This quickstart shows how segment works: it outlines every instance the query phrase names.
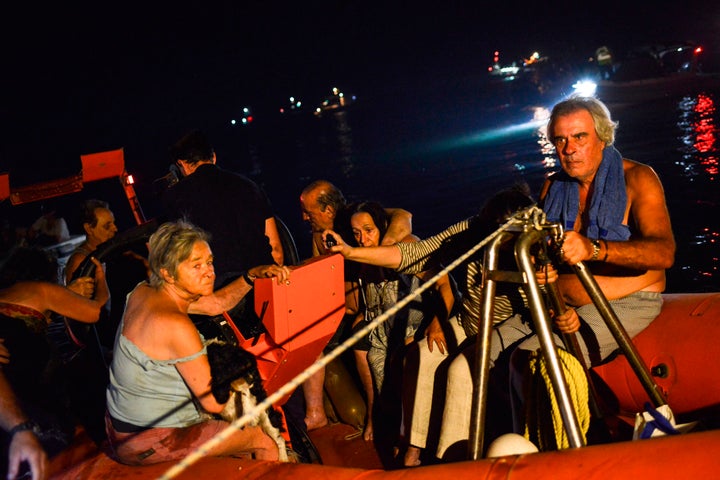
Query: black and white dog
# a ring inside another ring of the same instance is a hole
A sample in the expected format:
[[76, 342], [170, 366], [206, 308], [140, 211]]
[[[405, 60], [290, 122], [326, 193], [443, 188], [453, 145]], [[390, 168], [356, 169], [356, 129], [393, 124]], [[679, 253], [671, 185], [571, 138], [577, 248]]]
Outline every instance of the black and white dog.
[[[263, 385], [254, 355], [238, 346], [219, 339], [213, 339], [206, 342], [207, 354], [211, 370], [211, 391], [219, 403], [226, 403], [225, 408], [218, 416], [229, 422], [233, 422], [268, 397]], [[256, 417], [247, 425], [258, 426], [277, 443], [280, 461], [288, 462], [288, 454], [285, 440], [283, 436], [282, 415], [271, 406]]]

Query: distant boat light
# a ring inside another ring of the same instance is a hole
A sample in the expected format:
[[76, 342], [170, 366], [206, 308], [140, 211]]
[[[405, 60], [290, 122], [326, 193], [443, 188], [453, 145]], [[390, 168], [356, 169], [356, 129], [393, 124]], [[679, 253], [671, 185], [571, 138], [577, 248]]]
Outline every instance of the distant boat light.
[[582, 96], [591, 97], [595, 95], [597, 90], [597, 84], [590, 80], [581, 80], [572, 85], [575, 93]]

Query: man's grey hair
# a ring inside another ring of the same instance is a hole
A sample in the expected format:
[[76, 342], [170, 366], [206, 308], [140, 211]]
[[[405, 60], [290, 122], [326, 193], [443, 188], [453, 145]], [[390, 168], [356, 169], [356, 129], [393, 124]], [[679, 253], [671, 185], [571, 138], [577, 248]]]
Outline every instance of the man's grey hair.
[[593, 119], [596, 133], [600, 139], [608, 146], [613, 145], [615, 138], [615, 132], [618, 127], [619, 123], [612, 120], [609, 110], [605, 104], [598, 99], [593, 97], [577, 96], [572, 96], [567, 99], [558, 103], [553, 107], [547, 127], [547, 131], [548, 139], [552, 141], [552, 134], [554, 125], [558, 118], [581, 110], [585, 110], [589, 112]]

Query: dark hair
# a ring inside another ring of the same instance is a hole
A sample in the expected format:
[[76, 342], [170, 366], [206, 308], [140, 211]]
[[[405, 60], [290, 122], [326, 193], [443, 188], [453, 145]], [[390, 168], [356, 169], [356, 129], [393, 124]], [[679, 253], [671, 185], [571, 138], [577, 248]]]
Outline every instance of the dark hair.
[[[354, 214], [362, 212], [369, 214], [379, 231], [379, 239], [382, 240], [388, 229], [390, 222], [390, 217], [384, 208], [379, 202], [373, 201], [364, 201], [350, 204], [341, 209], [336, 216], [334, 223], [334, 228], [336, 232], [352, 246], [359, 246], [354, 235], [351, 224], [351, 219]], [[376, 267], [348, 260], [345, 264], [345, 274], [346, 278], [356, 279], [360, 277], [364, 277], [368, 271], [375, 269], [381, 269], [384, 273], [385, 279], [392, 280], [396, 278], [397, 272], [391, 269]]]
[[497, 228], [497, 226], [507, 221], [511, 215], [536, 203], [531, 196], [529, 186], [525, 183], [518, 183], [509, 188], [501, 190], [488, 199], [479, 212], [473, 220], [482, 223], [491, 229], [487, 233]]
[[384, 237], [388, 229], [390, 222], [390, 217], [384, 208], [379, 202], [373, 201], [366, 201], [353, 203], [343, 210], [343, 226], [346, 226], [350, 234], [348, 240], [352, 242], [357, 246], [350, 223], [352, 216], [361, 212], [369, 214], [379, 231], [380, 235], [380, 241]]
[[94, 211], [99, 208], [110, 210], [108, 203], [104, 201], [96, 199], [89, 199], [84, 201], [81, 205], [81, 225], [88, 224], [92, 227], [97, 227], [97, 217]]
[[34, 247], [16, 247], [4, 261], [0, 265], [0, 288], [6, 288], [18, 282], [25, 281], [44, 281], [54, 283], [58, 283], [59, 278], [58, 273], [58, 266], [57, 259], [50, 253], [40, 248]]
[[170, 147], [170, 156], [173, 163], [182, 160], [192, 164], [205, 161], [209, 161], [213, 159], [214, 150], [207, 136], [201, 130], [192, 130], [186, 134]]
[[[486, 200], [478, 213], [469, 219], [469, 228], [465, 231], [451, 237], [445, 241], [441, 256], [441, 262], [445, 263], [453, 260], [467, 251], [497, 229], [502, 224], [506, 222], [512, 214], [536, 204], [529, 192], [529, 186], [525, 183], [520, 183], [499, 191]], [[482, 249], [475, 254], [482, 256]]]

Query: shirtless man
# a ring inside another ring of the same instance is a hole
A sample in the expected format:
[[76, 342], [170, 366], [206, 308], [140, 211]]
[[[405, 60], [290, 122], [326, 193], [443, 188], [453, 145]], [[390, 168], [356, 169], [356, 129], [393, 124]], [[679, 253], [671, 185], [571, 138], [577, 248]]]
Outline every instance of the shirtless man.
[[[586, 261], [598, 284], [630, 337], [634, 337], [649, 325], [660, 312], [663, 300], [661, 294], [665, 287], [665, 272], [674, 262], [675, 244], [662, 184], [652, 167], [622, 157], [612, 145], [617, 125], [611, 118], [607, 107], [595, 98], [573, 97], [554, 106], [548, 125], [547, 136], [556, 149], [563, 170], [549, 177], [541, 190], [540, 199], [549, 221], [562, 223], [565, 233], [560, 253], [563, 261], [570, 265]], [[618, 348], [617, 342], [575, 274], [561, 269], [558, 280], [559, 289], [570, 309], [555, 322], [563, 333], [578, 332], [579, 344], [587, 366], [597, 365]], [[442, 458], [446, 450], [455, 443], [468, 438], [471, 395], [467, 387], [471, 384], [470, 369], [465, 354], [455, 359], [449, 369], [447, 395], [437, 455]], [[518, 350], [534, 351], [540, 346], [529, 320], [516, 313], [493, 331], [490, 356], [493, 364], [505, 345], [519, 344]], [[538, 281], [543, 282], [543, 274], [538, 274]]]
[[[595, 98], [574, 98], [560, 103], [554, 108], [548, 127], [548, 138], [556, 148], [563, 171], [577, 187], [579, 199], [576, 218], [565, 212], [559, 219], [565, 222], [566, 233], [562, 246], [563, 259], [572, 266], [580, 261], [589, 261], [595, 278], [608, 300], [620, 299], [637, 292], [662, 292], [665, 288], [665, 272], [674, 262], [675, 244], [662, 184], [653, 169], [647, 165], [621, 158], [622, 178], [626, 200], [617, 213], [622, 212], [621, 225], [616, 230], [627, 229], [629, 238], [611, 238], [613, 225], [606, 229], [609, 233], [603, 234], [603, 225], [596, 233], [592, 228], [593, 195], [597, 197], [601, 216], [603, 198], [614, 193], [606, 187], [604, 191], [598, 188], [603, 178], [611, 178], [612, 173], [603, 174], [601, 165], [614, 149], [612, 145], [617, 124], [611, 120], [606, 107]], [[576, 276], [571, 274], [560, 274], [559, 286], [568, 304], [578, 307], [590, 303], [590, 299]], [[547, 212], [552, 202], [561, 201], [561, 188], [554, 189], [552, 176], [546, 182], [539, 197]]]

